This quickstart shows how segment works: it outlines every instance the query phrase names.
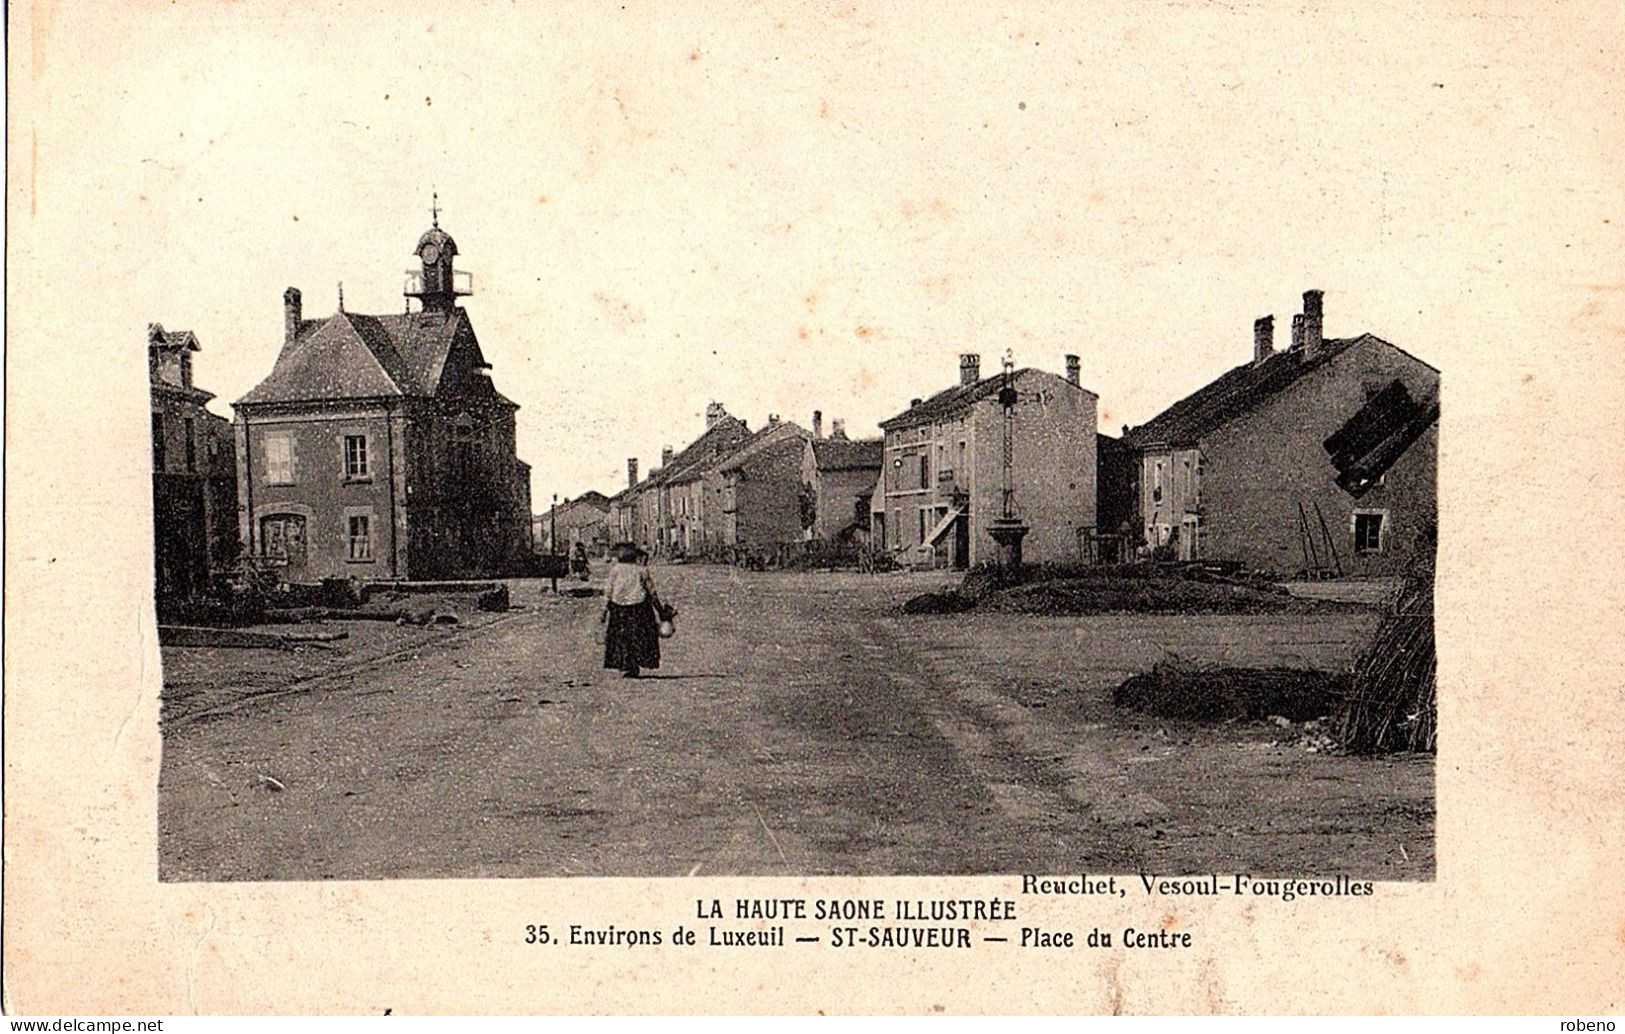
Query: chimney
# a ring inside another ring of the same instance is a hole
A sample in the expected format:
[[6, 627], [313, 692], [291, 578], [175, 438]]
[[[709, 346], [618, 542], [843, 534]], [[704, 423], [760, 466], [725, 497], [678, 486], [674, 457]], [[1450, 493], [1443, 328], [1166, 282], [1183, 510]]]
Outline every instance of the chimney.
[[780, 422], [780, 418], [779, 414], [770, 414], [768, 420], [768, 426], [777, 426]]
[[284, 293], [285, 343], [292, 342], [297, 335], [302, 318], [302, 300], [301, 292], [295, 287], [289, 286]]
[[636, 486], [638, 482], [638, 460], [634, 457], [627, 459], [627, 467], [628, 487], [632, 488]]
[[1304, 346], [1304, 316], [1296, 313], [1293, 318], [1290, 347], [1293, 352], [1301, 351]]
[[661, 464], [662, 468], [669, 466], [674, 456], [674, 448], [668, 445], [662, 448], [661, 459]]
[[1311, 360], [1319, 357], [1322, 351], [1323, 341], [1323, 291], [1315, 289], [1303, 292], [1303, 335], [1304, 359]]
[[960, 355], [960, 385], [970, 385], [979, 381], [979, 354], [965, 353]]
[[814, 410], [812, 414], [812, 433], [814, 438], [822, 438], [822, 412], [819, 410]]
[[1076, 386], [1081, 386], [1081, 365], [1079, 356], [1072, 354], [1066, 354], [1065, 361], [1066, 377], [1069, 383]]
[[847, 438], [844, 419], [833, 419], [830, 437], [835, 440], [846, 440]]
[[1254, 320], [1254, 364], [1263, 362], [1274, 354], [1273, 341], [1273, 315], [1269, 315]]
[[712, 402], [707, 406], [705, 418], [705, 424], [708, 431], [711, 428], [718, 422], [727, 417], [726, 409], [720, 402]]
[[910, 402], [910, 409], [917, 407], [922, 403], [923, 399], [919, 398], [913, 398]]

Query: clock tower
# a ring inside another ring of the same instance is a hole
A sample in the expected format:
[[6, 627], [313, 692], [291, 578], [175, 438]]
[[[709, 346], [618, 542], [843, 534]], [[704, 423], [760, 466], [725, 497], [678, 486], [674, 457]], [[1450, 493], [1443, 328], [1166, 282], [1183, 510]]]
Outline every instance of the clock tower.
[[433, 226], [420, 237], [415, 250], [421, 264], [421, 272], [410, 273], [405, 292], [406, 296], [418, 298], [425, 311], [448, 311], [454, 307], [456, 298], [472, 294], [467, 284], [460, 290], [455, 282], [453, 265], [457, 250], [455, 240], [438, 226], [438, 204], [432, 210]]

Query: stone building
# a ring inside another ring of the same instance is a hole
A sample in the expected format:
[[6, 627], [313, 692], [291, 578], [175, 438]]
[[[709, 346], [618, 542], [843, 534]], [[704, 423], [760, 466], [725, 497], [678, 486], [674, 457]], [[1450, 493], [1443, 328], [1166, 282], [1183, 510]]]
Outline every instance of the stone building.
[[[577, 544], [583, 545], [590, 555], [600, 555], [611, 542], [606, 521], [610, 508], [610, 499], [597, 491], [589, 491], [577, 497], [560, 503], [532, 517], [532, 540], [534, 548], [540, 552], [572, 552]], [[557, 550], [554, 545], [553, 536], [555, 528], [557, 535]]]
[[1136, 504], [1139, 469], [1139, 456], [1120, 439], [1101, 433], [1097, 437], [1097, 532], [1090, 540], [1091, 561], [1098, 563], [1119, 563], [1131, 561], [1136, 555], [1143, 536], [1138, 526], [1138, 512]]
[[[604, 533], [610, 542], [631, 542], [660, 557], [735, 561], [744, 555], [765, 556], [816, 537], [835, 537], [850, 530], [859, 497], [867, 498], [879, 466], [880, 441], [857, 443], [845, 441], [844, 428], [823, 440], [821, 412], [814, 412], [812, 431], [774, 415], [755, 432], [715, 401], [708, 406], [705, 433], [681, 451], [664, 448], [660, 466], [640, 480], [636, 458], [627, 459], [627, 488], [605, 500]], [[861, 530], [867, 534], [867, 516]]]
[[719, 545], [724, 559], [765, 558], [805, 538], [802, 511], [802, 457], [813, 433], [794, 423], [770, 417], [769, 424], [740, 445], [718, 468], [720, 499]]
[[847, 438], [842, 421], [836, 421], [829, 438], [815, 435], [807, 440], [802, 456], [801, 475], [806, 512], [804, 516], [804, 536], [811, 541], [840, 543], [869, 537], [871, 497], [882, 466], [884, 440], [879, 438], [855, 440]]
[[705, 433], [688, 447], [670, 458], [663, 457], [662, 469], [656, 474], [658, 503], [666, 517], [668, 538], [663, 545], [664, 555], [689, 558], [715, 558], [724, 547], [721, 466], [747, 444], [757, 439], [761, 432], [752, 433], [745, 422], [729, 415], [721, 404], [712, 402], [708, 407]]
[[[873, 540], [912, 565], [962, 568], [994, 560], [998, 553], [988, 530], [1003, 511], [1005, 409], [998, 397], [1005, 384], [1004, 373], [982, 378], [977, 354], [961, 355], [959, 383], [928, 398], [914, 400], [906, 411], [880, 423], [884, 433], [883, 467], [875, 489]], [[1009, 373], [1016, 400], [1011, 409], [1011, 476], [1013, 512], [1029, 527], [1022, 550], [1028, 562], [1079, 561], [1096, 524], [1097, 396], [1080, 385], [1078, 357], [1068, 355], [1066, 377], [1026, 367]]]
[[1435, 519], [1439, 371], [1369, 332], [1349, 339], [1324, 337], [1322, 291], [1310, 290], [1303, 295], [1303, 312], [1294, 317], [1290, 348], [1274, 350], [1272, 316], [1255, 321], [1252, 358], [1123, 436], [1139, 460], [1134, 506], [1145, 547], [1167, 558], [1225, 563], [1272, 574], [1391, 574], [1403, 570], [1418, 534]]
[[495, 575], [515, 570], [529, 551], [530, 468], [515, 455], [515, 404], [498, 392], [467, 312], [457, 300], [471, 292], [471, 281], [453, 266], [458, 246], [436, 221], [414, 249], [422, 268], [407, 280], [405, 314], [366, 316], [339, 308], [333, 316], [305, 319], [299, 290], [290, 287], [284, 294], [284, 340], [271, 374], [235, 404], [241, 537], [253, 554], [291, 583], [332, 577], [432, 579]]
[[630, 457], [627, 461], [628, 484], [626, 488], [607, 499], [605, 520], [606, 534], [611, 544], [636, 543], [640, 520], [638, 510], [638, 460]]
[[192, 357], [201, 349], [191, 331], [168, 331], [154, 322], [147, 332], [152, 435], [156, 594], [160, 601], [193, 597], [207, 588], [211, 576], [228, 572], [239, 557], [235, 449], [230, 422], [206, 408], [215, 395], [194, 386]]
[[668, 445], [662, 449], [661, 465], [639, 480], [637, 459], [628, 458], [628, 488], [607, 499], [606, 532], [612, 541], [635, 544], [654, 556], [681, 557], [704, 553], [708, 513], [713, 529], [718, 519], [715, 500], [707, 495], [708, 478], [722, 460], [751, 435], [745, 423], [727, 413], [722, 404], [714, 402], [707, 407], [705, 431], [681, 452]]

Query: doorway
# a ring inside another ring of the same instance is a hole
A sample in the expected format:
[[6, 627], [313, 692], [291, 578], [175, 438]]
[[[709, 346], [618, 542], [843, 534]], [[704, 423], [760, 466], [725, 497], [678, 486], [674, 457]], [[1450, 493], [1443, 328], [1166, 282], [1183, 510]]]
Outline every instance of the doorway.
[[262, 555], [269, 564], [279, 569], [282, 580], [290, 583], [304, 581], [307, 577], [308, 552], [305, 516], [297, 514], [273, 514], [262, 518], [261, 531]]

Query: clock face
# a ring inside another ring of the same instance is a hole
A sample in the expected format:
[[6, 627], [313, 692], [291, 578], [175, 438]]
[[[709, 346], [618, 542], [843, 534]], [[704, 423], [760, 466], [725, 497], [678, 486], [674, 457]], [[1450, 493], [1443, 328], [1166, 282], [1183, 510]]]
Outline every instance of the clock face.
[[438, 247], [434, 244], [430, 244], [425, 247], [421, 253], [422, 260], [426, 263], [435, 263], [438, 259], [440, 255]]

